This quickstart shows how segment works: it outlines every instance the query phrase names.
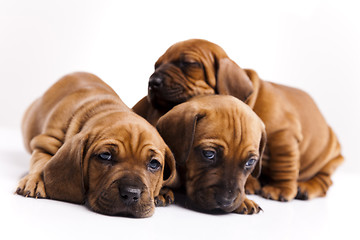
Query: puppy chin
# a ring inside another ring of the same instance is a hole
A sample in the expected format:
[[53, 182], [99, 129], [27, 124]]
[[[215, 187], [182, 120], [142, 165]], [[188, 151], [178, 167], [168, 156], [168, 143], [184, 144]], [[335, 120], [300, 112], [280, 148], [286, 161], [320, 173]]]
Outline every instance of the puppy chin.
[[[234, 211], [240, 207], [242, 201], [241, 201], [237, 199], [236, 201], [235, 199], [235, 202], [229, 206], [223, 207], [225, 206], [218, 206], [218, 209], [220, 209], [225, 212], [229, 213]], [[239, 196], [238, 198], [240, 198]]]
[[173, 103], [167, 100], [165, 100], [158, 96], [157, 95], [148, 93], [148, 98], [151, 103], [155, 108], [160, 109], [169, 110], [175, 106], [176, 104], [177, 103]]
[[122, 206], [116, 206], [112, 207], [104, 206], [100, 204], [95, 204], [93, 205], [89, 204], [89, 208], [95, 212], [106, 215], [113, 216], [131, 217], [136, 218], [144, 218], [151, 217], [154, 213], [154, 206], [150, 206], [148, 205], [141, 207], [136, 208], [132, 207]]
[[144, 196], [136, 203], [129, 205], [124, 203], [120, 200], [120, 196], [116, 188], [111, 187], [111, 188], [102, 191], [98, 193], [88, 195], [88, 199], [86, 205], [92, 210], [98, 213], [106, 215], [114, 216], [118, 216], [140, 218], [144, 218], [152, 216], [154, 213], [155, 207], [154, 200], [147, 194], [149, 196]]
[[191, 95], [185, 94], [185, 92], [178, 93], [176, 94], [172, 94], [168, 92], [165, 91], [167, 90], [149, 90], [148, 93], [148, 98], [152, 105], [156, 107], [157, 108], [169, 110], [175, 106], [182, 103], [186, 101], [192, 97]]
[[220, 210], [227, 213], [233, 212], [235, 210], [240, 207], [242, 197], [239, 194], [231, 205], [226, 206], [220, 205], [216, 199], [216, 191], [213, 191], [215, 190], [209, 188], [209, 189], [200, 190], [196, 191], [196, 189], [193, 194], [189, 195], [188, 193], [188, 195], [191, 201], [194, 205], [197, 208], [201, 210], [207, 211]]

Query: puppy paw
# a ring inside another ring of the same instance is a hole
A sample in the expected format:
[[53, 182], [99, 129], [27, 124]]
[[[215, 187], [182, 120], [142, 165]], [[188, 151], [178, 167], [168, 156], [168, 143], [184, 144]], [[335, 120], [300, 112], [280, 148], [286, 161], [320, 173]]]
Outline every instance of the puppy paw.
[[[298, 182], [298, 189], [296, 197], [296, 199], [303, 200], [308, 200], [312, 199], [316, 197], [324, 197], [326, 194], [326, 190], [328, 190], [321, 185], [324, 182], [319, 181], [319, 182], [314, 181], [314, 179], [309, 180], [311, 181], [303, 182]], [[320, 182], [321, 184], [318, 183]]]
[[159, 207], [160, 206], [167, 206], [173, 203], [174, 203], [175, 198], [172, 190], [171, 190], [167, 188], [162, 188], [160, 191], [159, 195], [154, 199], [155, 203], [155, 206]]
[[261, 193], [262, 197], [266, 198], [267, 199], [275, 200], [283, 202], [287, 202], [295, 198], [297, 191], [296, 192], [296, 187], [282, 187], [270, 185], [267, 185], [262, 188]]
[[23, 196], [28, 197], [42, 198], [46, 198], [45, 188], [44, 183], [40, 174], [29, 174], [20, 180], [16, 193]]
[[261, 207], [253, 201], [247, 198], [245, 198], [244, 202], [241, 204], [239, 208], [234, 211], [236, 213], [250, 215], [260, 213], [258, 212], [262, 211]]
[[299, 184], [298, 189], [298, 191], [296, 197], [294, 198], [301, 200], [308, 200], [309, 198], [308, 192], [306, 188], [307, 187], [301, 187]]
[[247, 180], [245, 186], [245, 193], [248, 194], [259, 194], [261, 191], [261, 186], [259, 180], [255, 178], [250, 175]]

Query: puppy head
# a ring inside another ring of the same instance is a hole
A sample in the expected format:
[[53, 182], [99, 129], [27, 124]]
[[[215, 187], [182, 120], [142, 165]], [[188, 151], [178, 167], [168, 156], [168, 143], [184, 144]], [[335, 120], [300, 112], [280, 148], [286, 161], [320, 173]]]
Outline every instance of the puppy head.
[[194, 39], [180, 42], [173, 45], [156, 61], [154, 73], [150, 76], [148, 90], [148, 97], [151, 103], [157, 108], [170, 109], [174, 106], [187, 100], [194, 96], [200, 95], [219, 94], [234, 96], [245, 102], [253, 91], [253, 87], [251, 82], [245, 71], [229, 58], [223, 49], [217, 45], [206, 40]]
[[244, 185], [250, 173], [257, 177], [260, 173], [262, 153], [265, 147], [266, 137], [264, 125], [254, 112], [245, 104], [231, 96], [207, 96], [194, 98], [187, 102], [176, 106], [161, 118], [156, 127], [174, 154], [178, 166], [186, 170], [185, 179], [180, 179], [186, 187], [187, 195], [192, 202], [198, 207], [205, 210], [220, 209], [226, 212], [231, 212], [238, 208], [245, 198]]
[[154, 197], [158, 195], [161, 187], [171, 185], [175, 178], [175, 161], [171, 152], [155, 129], [144, 120], [132, 113], [115, 113], [100, 119], [89, 127], [85, 127], [81, 132], [66, 141], [46, 166], [44, 173], [44, 179], [46, 191], [50, 198], [78, 203], [86, 203], [93, 211], [109, 215], [121, 215], [137, 217], [150, 217], [154, 211]]

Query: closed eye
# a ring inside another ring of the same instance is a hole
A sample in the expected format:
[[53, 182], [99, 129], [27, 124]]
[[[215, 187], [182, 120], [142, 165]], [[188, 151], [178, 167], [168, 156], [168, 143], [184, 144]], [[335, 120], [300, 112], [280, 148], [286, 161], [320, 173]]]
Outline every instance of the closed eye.
[[191, 68], [189, 67], [196, 68], [200, 68], [201, 66], [201, 64], [200, 63], [195, 61], [194, 62], [190, 61], [192, 62], [188, 61], [181, 61], [180, 63], [180, 67], [183, 68]]

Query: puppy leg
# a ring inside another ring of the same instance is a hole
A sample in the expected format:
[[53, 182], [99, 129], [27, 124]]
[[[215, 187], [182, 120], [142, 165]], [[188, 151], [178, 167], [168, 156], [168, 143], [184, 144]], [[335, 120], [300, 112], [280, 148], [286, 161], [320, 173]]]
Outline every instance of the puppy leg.
[[159, 196], [158, 196], [154, 198], [155, 204], [156, 207], [161, 206], [167, 206], [173, 203], [174, 203], [175, 198], [172, 190], [168, 188], [165, 187], [160, 190]]
[[325, 196], [329, 188], [332, 184], [331, 176], [335, 169], [342, 163], [344, 159], [342, 155], [338, 155], [338, 156], [325, 165], [314, 177], [307, 181], [303, 182], [298, 182], [298, 192], [296, 198], [297, 199], [303, 200], [307, 200], [312, 199], [317, 197], [321, 197]]
[[254, 177], [250, 175], [249, 176], [247, 179], [245, 186], [245, 193], [248, 194], [259, 194], [261, 191], [261, 186], [259, 180]]
[[27, 197], [46, 198], [45, 188], [42, 175], [45, 164], [51, 159], [51, 155], [38, 151], [40, 150], [35, 150], [32, 155], [31, 161], [31, 165], [29, 173], [19, 181], [18, 187], [16, 191], [17, 194]]
[[268, 146], [270, 151], [269, 167], [269, 176], [268, 176], [270, 180], [269, 184], [264, 186], [261, 191], [264, 198], [281, 201], [289, 201], [296, 197], [297, 191], [297, 182], [299, 170], [300, 152], [299, 153], [298, 141], [292, 132], [285, 130], [284, 131], [280, 131], [272, 135], [268, 142]]
[[44, 134], [45, 135], [39, 135], [32, 140], [31, 143], [32, 148], [34, 149], [32, 153], [30, 165], [30, 170], [28, 174], [23, 178], [19, 182], [16, 192], [18, 194], [26, 197], [47, 198], [43, 178], [43, 171], [47, 162], [49, 161], [59, 148], [61, 146], [61, 142], [57, 139]]
[[251, 200], [246, 197], [245, 198], [245, 199], [238, 209], [237, 209], [233, 212], [236, 213], [250, 215], [258, 213], [262, 210], [259, 205], [255, 203], [255, 202]]

